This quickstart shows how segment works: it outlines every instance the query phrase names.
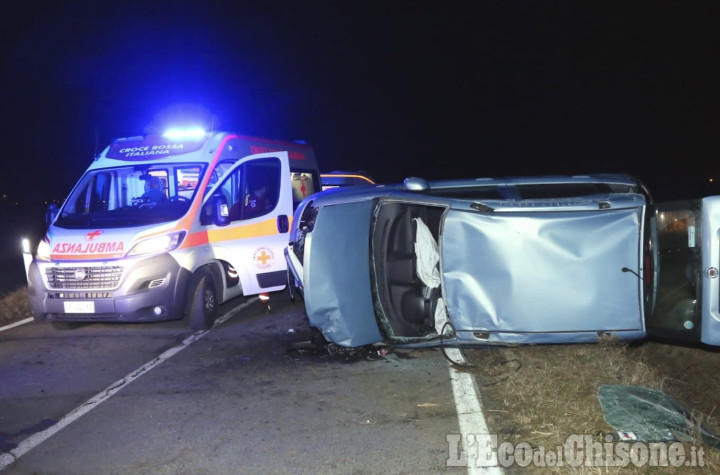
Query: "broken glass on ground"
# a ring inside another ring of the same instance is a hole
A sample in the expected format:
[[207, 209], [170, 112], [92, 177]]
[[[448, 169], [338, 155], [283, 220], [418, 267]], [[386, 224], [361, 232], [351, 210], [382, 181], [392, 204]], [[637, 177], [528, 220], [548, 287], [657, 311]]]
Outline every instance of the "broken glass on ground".
[[605, 421], [617, 431], [622, 438], [647, 442], [686, 442], [703, 443], [720, 449], [720, 438], [711, 432], [688, 410], [665, 392], [645, 387], [629, 385], [601, 385], [598, 390], [598, 398], [602, 408]]

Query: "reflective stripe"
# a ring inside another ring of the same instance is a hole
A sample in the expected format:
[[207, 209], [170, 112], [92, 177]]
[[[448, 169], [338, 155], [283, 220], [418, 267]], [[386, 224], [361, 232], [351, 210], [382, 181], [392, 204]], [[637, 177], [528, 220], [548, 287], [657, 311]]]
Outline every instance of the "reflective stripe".
[[111, 260], [119, 259], [125, 256], [126, 252], [124, 252], [119, 254], [118, 253], [110, 254], [51, 254], [49, 258], [53, 261], [65, 261], [88, 260], [92, 261]]
[[193, 233], [187, 236], [179, 248], [180, 249], [185, 249], [202, 245], [208, 244], [208, 237], [206, 231], [199, 232]]
[[268, 236], [280, 234], [277, 228], [276, 218], [274, 216], [261, 222], [249, 224], [231, 225], [221, 228], [210, 230], [207, 233], [209, 243], [214, 243], [239, 239]]

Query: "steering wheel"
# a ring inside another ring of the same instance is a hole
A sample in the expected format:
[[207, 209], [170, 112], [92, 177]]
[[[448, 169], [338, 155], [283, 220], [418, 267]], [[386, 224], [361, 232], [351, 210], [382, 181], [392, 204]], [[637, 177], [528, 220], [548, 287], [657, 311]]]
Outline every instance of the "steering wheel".
[[169, 200], [172, 202], [188, 202], [191, 200], [190, 199], [184, 196], [180, 195], [175, 195], [169, 198]]

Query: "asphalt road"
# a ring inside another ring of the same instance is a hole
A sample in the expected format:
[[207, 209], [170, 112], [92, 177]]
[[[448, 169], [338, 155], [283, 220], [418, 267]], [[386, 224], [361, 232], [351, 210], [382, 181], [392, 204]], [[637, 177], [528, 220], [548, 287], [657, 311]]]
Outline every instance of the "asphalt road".
[[317, 473], [466, 473], [467, 467], [446, 467], [449, 454], [448, 435], [459, 434], [458, 410], [453, 394], [449, 364], [439, 350], [397, 350], [381, 356], [374, 348], [350, 354], [330, 354], [326, 349], [306, 346], [311, 334], [300, 302], [291, 303], [285, 293], [272, 294], [270, 314], [255, 300], [227, 304], [220, 310], [226, 319], [207, 332], [193, 333], [179, 322], [147, 324], [87, 324], [71, 330], [59, 330], [48, 324], [29, 323], [0, 333], [0, 472], [10, 474], [100, 474], [150, 473], [159, 474]]

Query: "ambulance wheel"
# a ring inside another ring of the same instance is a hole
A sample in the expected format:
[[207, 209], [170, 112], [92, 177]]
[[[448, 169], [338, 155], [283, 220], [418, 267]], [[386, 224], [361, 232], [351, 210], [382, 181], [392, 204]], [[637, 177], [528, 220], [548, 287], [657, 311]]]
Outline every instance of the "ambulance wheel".
[[212, 277], [207, 271], [199, 270], [191, 278], [188, 289], [189, 293], [189, 297], [186, 306], [186, 311], [185, 318], [190, 327], [195, 330], [209, 330], [213, 325], [216, 318], [218, 303], [214, 285]]
[[84, 324], [80, 322], [68, 322], [56, 321], [52, 321], [51, 324], [54, 329], [63, 331], [68, 330], [73, 330], [80, 327]]

